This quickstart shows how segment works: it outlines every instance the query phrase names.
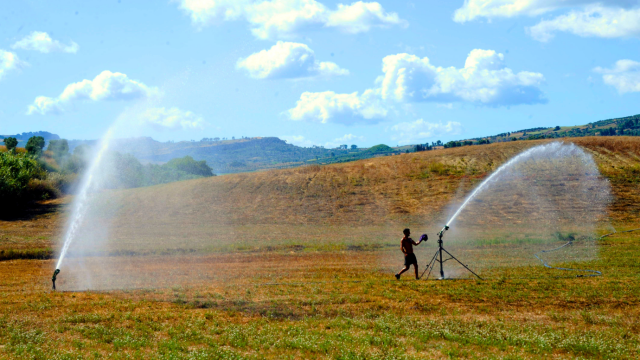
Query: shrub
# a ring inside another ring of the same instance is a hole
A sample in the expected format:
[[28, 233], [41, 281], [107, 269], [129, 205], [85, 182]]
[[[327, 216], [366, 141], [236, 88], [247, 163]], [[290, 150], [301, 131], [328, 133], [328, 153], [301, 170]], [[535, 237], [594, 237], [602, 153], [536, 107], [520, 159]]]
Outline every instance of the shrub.
[[20, 201], [36, 198], [41, 194], [34, 193], [34, 184], [29, 185], [32, 180], [41, 180], [46, 179], [47, 174], [38, 161], [32, 156], [21, 153], [1, 152], [0, 155], [0, 203], [7, 204], [19, 204]]

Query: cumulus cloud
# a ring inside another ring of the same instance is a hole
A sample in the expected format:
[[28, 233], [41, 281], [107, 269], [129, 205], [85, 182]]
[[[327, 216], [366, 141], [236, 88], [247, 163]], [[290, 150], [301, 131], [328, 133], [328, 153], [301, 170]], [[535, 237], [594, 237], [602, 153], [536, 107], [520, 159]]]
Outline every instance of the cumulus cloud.
[[68, 46], [56, 40], [54, 40], [45, 32], [33, 31], [32, 33], [12, 45], [12, 49], [35, 50], [44, 53], [57, 52], [76, 53], [79, 48], [78, 44], [72, 41]]
[[454, 21], [461, 22], [470, 21], [480, 17], [486, 18], [490, 20], [494, 18], [508, 18], [522, 15], [527, 16], [536, 16], [560, 9], [571, 9], [568, 13], [549, 20], [544, 20], [527, 30], [532, 37], [539, 41], [548, 41], [553, 37], [555, 32], [563, 31], [572, 33], [576, 35], [608, 38], [619, 37], [630, 37], [640, 35], [640, 3], [636, 0], [608, 0], [604, 1], [592, 0], [465, 0], [463, 6], [454, 12]]
[[387, 56], [383, 60], [383, 75], [376, 80], [379, 87], [366, 90], [361, 96], [357, 93], [345, 94], [337, 94], [331, 91], [315, 93], [307, 92], [303, 93], [295, 108], [289, 110], [290, 119], [325, 123], [332, 122], [350, 124], [360, 121], [374, 123], [386, 117], [392, 103], [434, 102], [447, 104], [457, 101], [489, 106], [507, 106], [525, 104], [546, 103], [545, 99], [539, 85], [544, 82], [544, 76], [539, 73], [524, 71], [516, 73], [504, 65], [504, 55], [491, 50], [474, 49], [470, 52], [463, 68], [450, 67], [446, 68], [433, 66], [427, 57], [422, 58], [405, 53]]
[[640, 92], [640, 62], [632, 61], [633, 60], [624, 59], [616, 62], [615, 66], [611, 69], [609, 69], [598, 67], [593, 70], [596, 72], [601, 73], [605, 84], [615, 87], [620, 94], [631, 92]]
[[333, 91], [317, 92], [304, 92], [296, 103], [296, 107], [288, 110], [288, 115], [292, 120], [325, 123], [338, 123], [348, 125], [360, 122], [371, 123], [376, 123], [386, 117], [388, 112], [387, 108], [381, 102], [379, 97], [374, 90], [366, 90], [362, 95], [358, 95], [358, 92], [347, 94], [337, 94]]
[[179, 8], [186, 12], [191, 18], [192, 23], [198, 27], [203, 27], [224, 20], [235, 20], [244, 15], [245, 6], [251, 4], [251, 0], [178, 0]]
[[16, 54], [11, 52], [0, 49], [0, 80], [10, 71], [18, 69], [25, 64], [25, 63], [20, 60]]
[[525, 71], [515, 73], [504, 65], [504, 55], [491, 50], [474, 49], [469, 54], [466, 60], [464, 68], [449, 67], [445, 68], [432, 65], [427, 57], [421, 59], [414, 55], [404, 54], [390, 55], [383, 59], [383, 75], [381, 87], [381, 94], [383, 99], [393, 99], [397, 101], [411, 102], [430, 101], [442, 102], [463, 101], [488, 105], [508, 105], [542, 103], [546, 101], [538, 87], [544, 80], [543, 74]]
[[286, 135], [284, 136], [280, 136], [280, 139], [284, 140], [291, 144], [302, 147], [310, 147], [314, 145], [314, 142], [308, 139], [301, 135]]
[[184, 111], [176, 107], [168, 108], [160, 107], [158, 108], [153, 108], [147, 109], [141, 116], [142, 123], [146, 123], [157, 127], [173, 129], [202, 129], [206, 123], [203, 118], [189, 111]]
[[91, 101], [114, 100], [132, 100], [144, 98], [151, 96], [159, 92], [158, 88], [148, 86], [138, 81], [130, 79], [126, 74], [108, 71], [104, 71], [92, 80], [86, 79], [76, 83], [69, 84], [58, 97], [53, 98], [42, 96], [37, 97], [32, 105], [29, 106], [27, 114], [59, 114], [65, 111], [76, 102], [86, 100]]
[[313, 50], [304, 44], [278, 41], [275, 45], [268, 50], [263, 50], [238, 61], [237, 68], [246, 70], [251, 77], [256, 79], [297, 78], [305, 78], [323, 76], [348, 75], [349, 71], [341, 68], [336, 64], [332, 62], [321, 62], [316, 60]]
[[583, 3], [589, 2], [577, 0], [573, 1], [561, 0], [465, 0], [463, 6], [455, 11], [453, 19], [457, 22], [464, 22], [473, 20], [479, 17], [490, 18], [504, 17], [507, 18], [521, 15], [534, 16], [542, 14], [570, 4]]
[[357, 33], [366, 32], [375, 27], [406, 26], [406, 21], [400, 19], [396, 13], [387, 13], [378, 2], [365, 2], [359, 1], [349, 5], [339, 4], [336, 10], [331, 10], [321, 3], [315, 0], [179, 0], [179, 7], [190, 16], [193, 24], [201, 28], [214, 23], [226, 20], [246, 19], [252, 25], [252, 31], [255, 36], [262, 39], [288, 38], [296, 36], [302, 30], [313, 28], [334, 28], [347, 33]]
[[587, 6], [584, 10], [578, 11], [573, 11], [550, 20], [544, 20], [534, 26], [529, 28], [528, 31], [533, 38], [539, 41], [545, 42], [550, 40], [556, 32], [562, 31], [569, 32], [582, 37], [595, 37], [608, 38], [640, 36], [640, 8], [630, 9], [604, 7], [600, 5]]
[[436, 136], [449, 135], [457, 135], [461, 133], [462, 127], [459, 122], [450, 121], [445, 124], [441, 123], [432, 123], [422, 120], [424, 119], [419, 119], [413, 122], [402, 122], [391, 127], [391, 130], [395, 132], [391, 139], [403, 145], [408, 144], [412, 144], [425, 142], [428, 139]]

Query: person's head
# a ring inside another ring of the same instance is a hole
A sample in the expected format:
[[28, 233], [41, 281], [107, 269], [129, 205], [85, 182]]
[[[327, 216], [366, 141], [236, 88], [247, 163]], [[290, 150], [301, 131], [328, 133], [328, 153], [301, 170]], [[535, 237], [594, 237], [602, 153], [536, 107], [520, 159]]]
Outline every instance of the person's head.
[[403, 234], [406, 236], [410, 236], [410, 230], [409, 228], [405, 228], [403, 231]]

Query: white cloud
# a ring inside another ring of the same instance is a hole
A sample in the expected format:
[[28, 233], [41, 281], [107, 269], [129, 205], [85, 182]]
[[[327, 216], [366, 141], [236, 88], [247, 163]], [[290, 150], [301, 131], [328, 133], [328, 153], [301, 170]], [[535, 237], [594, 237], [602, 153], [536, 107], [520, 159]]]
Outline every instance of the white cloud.
[[454, 12], [454, 21], [462, 23], [482, 17], [490, 20], [494, 18], [508, 18], [518, 16], [538, 16], [559, 9], [571, 9], [568, 13], [549, 20], [544, 20], [527, 30], [532, 37], [539, 41], [548, 41], [553, 37], [555, 32], [562, 31], [585, 37], [589, 36], [607, 38], [640, 36], [640, 3], [636, 0], [495, 0], [465, 0], [463, 6]]
[[280, 139], [284, 140], [291, 144], [302, 147], [312, 147], [314, 144], [314, 142], [308, 139], [301, 135], [292, 135], [290, 136], [280, 136]]
[[242, 17], [251, 24], [253, 34], [258, 38], [267, 39], [290, 38], [296, 36], [300, 31], [313, 28], [334, 28], [347, 33], [357, 33], [369, 31], [372, 27], [406, 26], [406, 21], [400, 19], [396, 13], [387, 13], [379, 3], [358, 1], [350, 5], [339, 4], [336, 10], [331, 10], [321, 3], [315, 0], [273, 0], [269, 1], [259, 0], [179, 0], [179, 7], [190, 15], [193, 24], [201, 28], [223, 20], [235, 20]]
[[340, 68], [337, 64], [330, 62], [320, 62], [316, 60], [313, 50], [304, 44], [278, 41], [275, 45], [268, 50], [263, 50], [238, 61], [237, 68], [246, 70], [251, 77], [258, 79], [293, 78], [304, 78], [321, 76], [348, 75], [350, 71]]
[[56, 40], [54, 40], [45, 32], [34, 31], [29, 35], [13, 44], [11, 48], [17, 49], [41, 51], [42, 53], [57, 52], [76, 53], [79, 48], [78, 44], [72, 41], [68, 46]]
[[98, 101], [105, 100], [132, 100], [144, 98], [151, 96], [159, 92], [158, 88], [148, 86], [138, 81], [130, 79], [126, 74], [108, 71], [103, 71], [91, 81], [86, 79], [76, 83], [69, 84], [58, 97], [54, 98], [42, 96], [37, 97], [32, 105], [29, 106], [27, 114], [59, 114], [67, 110], [68, 107], [76, 102], [84, 100]]
[[202, 129], [206, 123], [203, 118], [189, 111], [183, 111], [176, 107], [168, 108], [161, 107], [159, 108], [153, 108], [147, 109], [141, 116], [142, 123], [147, 123], [159, 127], [174, 129], [182, 128], [183, 129]]
[[396, 134], [392, 136], [392, 139], [403, 145], [410, 144], [422, 143], [431, 138], [444, 135], [456, 135], [461, 133], [462, 127], [460, 123], [450, 121], [445, 124], [440, 123], [431, 123], [420, 119], [413, 122], [403, 122], [390, 127]]
[[534, 16], [538, 15], [569, 5], [589, 2], [590, 1], [578, 0], [465, 0], [463, 6], [455, 11], [454, 16], [454, 21], [459, 22], [464, 22], [473, 20], [479, 17], [491, 18], [504, 17], [508, 18], [521, 15]]
[[615, 87], [620, 94], [631, 92], [640, 92], [640, 62], [632, 61], [633, 60], [624, 59], [616, 62], [616, 63], [613, 69], [609, 69], [598, 67], [594, 69], [594, 71], [603, 74], [603, 80], [605, 84]]
[[555, 32], [563, 31], [572, 33], [579, 36], [586, 37], [595, 37], [608, 38], [640, 36], [640, 8], [629, 9], [606, 7], [599, 5], [587, 6], [584, 10], [578, 11], [572, 11], [567, 14], [559, 16], [551, 20], [544, 20], [534, 26], [529, 28], [528, 31], [533, 38], [539, 41], [545, 42], [553, 38]]
[[492, 106], [541, 103], [545, 102], [542, 93], [538, 87], [544, 80], [544, 76], [539, 73], [524, 71], [515, 73], [510, 69], [505, 67], [503, 62], [504, 56], [492, 50], [475, 49], [470, 52], [466, 60], [464, 68], [458, 69], [454, 67], [443, 68], [432, 65], [427, 57], [421, 59], [414, 55], [404, 54], [390, 55], [383, 59], [383, 75], [381, 85], [381, 98], [405, 102], [433, 101], [438, 102], [464, 101]]
[[296, 107], [288, 110], [289, 117], [293, 120], [326, 123], [339, 123], [347, 125], [351, 125], [358, 122], [373, 123], [377, 123], [386, 116], [388, 111], [381, 102], [378, 95], [372, 90], [366, 90], [361, 96], [356, 92], [349, 94], [337, 94], [332, 91], [319, 92], [315, 93], [305, 91], [297, 102]]
[[386, 117], [392, 103], [434, 102], [447, 104], [458, 101], [490, 106], [506, 106], [524, 104], [546, 103], [546, 100], [538, 86], [544, 81], [544, 76], [539, 73], [524, 71], [515, 73], [503, 64], [504, 56], [492, 50], [475, 49], [470, 52], [463, 68], [458, 69], [454, 67], [445, 68], [432, 65], [427, 57], [421, 59], [415, 55], [405, 54], [390, 55], [383, 59], [383, 74], [376, 81], [380, 88], [369, 89], [362, 93], [339, 94], [329, 91], [316, 93], [304, 92], [294, 108], [287, 111], [291, 119], [326, 123], [330, 122], [350, 124], [360, 121], [367, 123], [374, 123]]
[[18, 69], [25, 64], [25, 63], [20, 60], [16, 54], [11, 52], [0, 49], [0, 80], [5, 76], [7, 72]]
[[179, 4], [179, 8], [186, 12], [190, 15], [192, 23], [196, 26], [201, 27], [207, 26], [222, 20], [235, 20], [244, 15], [246, 6], [252, 2], [249, 0], [178, 0]]

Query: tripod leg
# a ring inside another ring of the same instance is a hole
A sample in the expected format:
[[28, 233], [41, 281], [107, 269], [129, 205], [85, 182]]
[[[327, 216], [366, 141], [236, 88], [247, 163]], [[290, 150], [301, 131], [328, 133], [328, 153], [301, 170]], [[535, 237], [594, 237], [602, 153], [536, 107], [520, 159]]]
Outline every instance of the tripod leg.
[[485, 280], [482, 278], [474, 272], [471, 269], [461, 262], [454, 256], [446, 250], [447, 249], [442, 248], [442, 251], [446, 252], [449, 256], [455, 260], [466, 269], [474, 275], [481, 280]]
[[438, 256], [438, 251], [436, 251], [436, 252], [429, 263], [427, 265], [420, 278], [422, 278], [423, 277], [425, 272], [427, 272], [428, 269], [429, 271], [429, 272], [427, 276], [427, 280], [429, 278], [431, 271], [435, 265], [437, 254]]

